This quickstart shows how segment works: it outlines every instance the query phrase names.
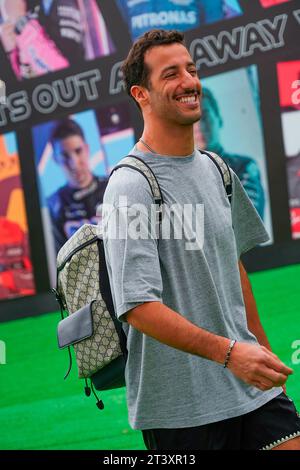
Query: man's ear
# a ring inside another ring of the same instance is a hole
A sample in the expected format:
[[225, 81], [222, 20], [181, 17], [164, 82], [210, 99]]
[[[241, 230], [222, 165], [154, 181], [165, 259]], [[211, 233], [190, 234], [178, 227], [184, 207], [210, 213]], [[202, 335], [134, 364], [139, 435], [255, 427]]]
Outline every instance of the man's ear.
[[137, 102], [140, 106], [142, 109], [148, 101], [148, 92], [146, 88], [138, 85], [133, 85], [135, 86], [132, 86], [130, 91], [132, 96]]

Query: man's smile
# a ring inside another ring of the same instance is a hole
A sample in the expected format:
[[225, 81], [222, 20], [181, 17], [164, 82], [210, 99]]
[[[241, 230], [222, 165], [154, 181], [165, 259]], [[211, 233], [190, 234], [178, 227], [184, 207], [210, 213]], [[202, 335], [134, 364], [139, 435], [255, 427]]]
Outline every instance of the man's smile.
[[175, 97], [176, 101], [178, 101], [178, 102], [193, 108], [198, 106], [200, 103], [199, 94], [198, 92], [194, 92], [196, 93], [182, 94]]

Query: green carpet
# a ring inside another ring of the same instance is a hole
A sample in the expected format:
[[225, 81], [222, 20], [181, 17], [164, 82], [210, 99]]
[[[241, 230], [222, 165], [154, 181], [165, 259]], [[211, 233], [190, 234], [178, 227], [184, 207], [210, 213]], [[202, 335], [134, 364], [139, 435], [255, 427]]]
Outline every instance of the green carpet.
[[[67, 352], [58, 350], [56, 340], [56, 326], [60, 317], [58, 313], [44, 315], [0, 324], [0, 339], [6, 343], [6, 365], [0, 365], [0, 449], [105, 449], [109, 450], [124, 449], [145, 449], [140, 432], [131, 430], [128, 424], [124, 389], [100, 394], [106, 408], [102, 411], [98, 410], [93, 396], [87, 397], [83, 394], [84, 381], [78, 380], [75, 365], [67, 381], [62, 380], [68, 364]], [[296, 340], [300, 340], [300, 291], [299, 287], [300, 265], [252, 274], [251, 280], [261, 318], [274, 352], [288, 365], [294, 369], [294, 374], [288, 379], [287, 391], [300, 409], [300, 365], [292, 365], [292, 343]]]

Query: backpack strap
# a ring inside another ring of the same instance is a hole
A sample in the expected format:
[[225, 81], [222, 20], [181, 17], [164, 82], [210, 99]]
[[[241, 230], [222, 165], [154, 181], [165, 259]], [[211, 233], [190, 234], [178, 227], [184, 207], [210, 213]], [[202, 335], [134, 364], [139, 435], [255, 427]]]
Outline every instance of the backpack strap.
[[114, 167], [111, 172], [109, 178], [110, 178], [114, 171], [120, 168], [125, 167], [131, 168], [137, 171], [143, 175], [146, 179], [150, 187], [153, 198], [156, 206], [157, 224], [161, 225], [162, 217], [163, 197], [156, 177], [151, 168], [140, 158], [136, 156], [132, 155], [128, 155], [121, 160], [119, 164]]
[[[158, 215], [158, 222], [161, 223], [162, 217], [162, 211], [163, 199], [161, 191], [156, 177], [151, 168], [140, 158], [133, 155], [129, 155], [122, 159], [119, 164], [114, 167], [110, 174], [110, 177], [117, 168], [128, 167], [134, 169], [140, 172], [146, 179], [150, 187], [155, 203], [158, 207], [157, 213]], [[208, 156], [217, 168], [221, 176], [226, 193], [228, 197], [230, 203], [231, 203], [232, 191], [232, 178], [229, 166], [220, 156], [212, 152], [202, 151], [204, 150], [198, 150]]]
[[230, 169], [227, 163], [218, 155], [212, 152], [202, 151], [204, 150], [198, 150], [202, 153], [206, 154], [215, 165], [217, 168], [222, 178], [223, 184], [230, 203], [231, 203], [232, 193], [232, 178]]

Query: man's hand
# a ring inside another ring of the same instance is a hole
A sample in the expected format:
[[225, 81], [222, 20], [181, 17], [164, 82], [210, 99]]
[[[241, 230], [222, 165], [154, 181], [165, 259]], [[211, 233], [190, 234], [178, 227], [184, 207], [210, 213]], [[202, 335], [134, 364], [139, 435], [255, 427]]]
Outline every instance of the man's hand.
[[293, 373], [293, 370], [285, 365], [276, 355], [263, 346], [244, 343], [236, 343], [232, 349], [228, 366], [229, 370], [240, 379], [250, 385], [252, 385], [263, 391], [269, 390], [274, 387], [279, 387], [284, 385], [289, 375]]

